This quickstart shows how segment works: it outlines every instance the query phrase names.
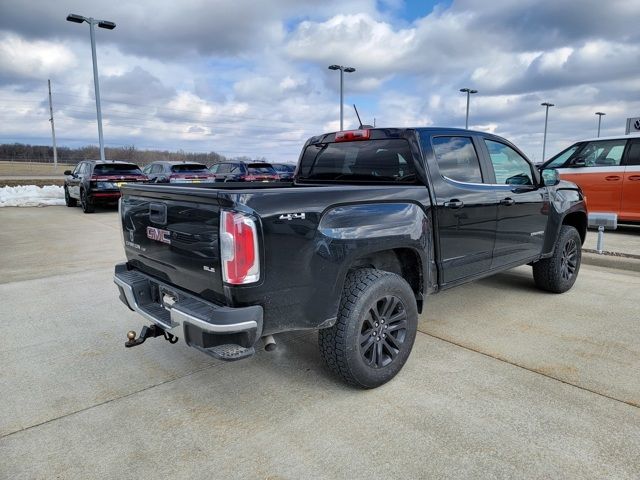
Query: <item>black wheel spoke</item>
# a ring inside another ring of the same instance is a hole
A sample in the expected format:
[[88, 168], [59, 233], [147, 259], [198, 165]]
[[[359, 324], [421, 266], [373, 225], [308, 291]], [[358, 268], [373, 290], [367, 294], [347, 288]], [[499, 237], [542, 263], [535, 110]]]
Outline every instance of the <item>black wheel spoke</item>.
[[405, 318], [399, 321], [393, 323], [388, 326], [387, 333], [393, 332], [402, 329], [406, 328], [406, 316]]
[[366, 352], [370, 346], [374, 342], [375, 336], [374, 338], [371, 334], [365, 335], [364, 334], [360, 336], [360, 345], [363, 352]]
[[394, 311], [396, 307], [398, 304], [398, 299], [395, 297], [385, 297], [385, 302], [383, 305], [382, 317], [387, 318], [389, 318]]
[[399, 351], [400, 350], [396, 348], [389, 344], [388, 339], [389, 337], [386, 338], [383, 343], [384, 347], [384, 350], [388, 353], [392, 360], [396, 357]]
[[392, 347], [398, 350], [400, 350], [400, 349], [402, 342], [398, 340], [394, 335], [388, 334], [385, 339], [385, 342]]
[[388, 323], [391, 324], [397, 322], [401, 320], [406, 320], [407, 316], [406, 312], [402, 309], [389, 318]]
[[375, 348], [376, 354], [376, 366], [378, 367], [382, 367], [384, 363], [384, 361], [382, 349], [383, 345], [381, 342], [377, 342], [374, 348]]

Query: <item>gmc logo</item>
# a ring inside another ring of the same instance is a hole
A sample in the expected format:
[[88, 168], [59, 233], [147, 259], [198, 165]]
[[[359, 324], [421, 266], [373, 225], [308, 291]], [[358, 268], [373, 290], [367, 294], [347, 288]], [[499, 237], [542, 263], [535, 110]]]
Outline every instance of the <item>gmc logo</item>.
[[170, 235], [169, 231], [156, 228], [148, 226], [146, 230], [147, 237], [152, 240], [157, 241], [168, 244], [171, 244]]

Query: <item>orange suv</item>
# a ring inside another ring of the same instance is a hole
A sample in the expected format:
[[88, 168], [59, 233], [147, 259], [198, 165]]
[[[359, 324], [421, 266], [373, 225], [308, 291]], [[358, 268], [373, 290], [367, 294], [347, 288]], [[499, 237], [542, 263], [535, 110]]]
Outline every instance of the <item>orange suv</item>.
[[561, 178], [578, 184], [586, 195], [589, 212], [608, 212], [617, 213], [619, 221], [640, 222], [640, 136], [621, 136], [596, 138], [575, 143], [552, 158], [542, 165], [542, 169], [556, 168]]

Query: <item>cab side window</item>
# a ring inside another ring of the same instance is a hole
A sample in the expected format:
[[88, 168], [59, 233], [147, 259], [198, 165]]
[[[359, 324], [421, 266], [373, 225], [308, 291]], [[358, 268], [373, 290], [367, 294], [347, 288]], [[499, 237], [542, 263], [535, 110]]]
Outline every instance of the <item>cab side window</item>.
[[81, 163], [79, 163], [73, 171], [74, 176], [75, 175], [79, 175], [80, 174], [84, 164], [82, 161]]
[[578, 158], [584, 159], [586, 168], [587, 167], [619, 166], [621, 164], [622, 156], [626, 142], [623, 138], [622, 140], [598, 141], [588, 142], [578, 155]]
[[630, 146], [628, 152], [626, 165], [640, 165], [640, 142], [633, 142]]
[[485, 143], [487, 147], [494, 170], [497, 184], [530, 185], [534, 185], [532, 172], [530, 163], [512, 148], [505, 144], [491, 140], [485, 139]]
[[471, 183], [483, 183], [478, 157], [471, 138], [459, 136], [442, 136], [432, 138], [432, 144], [440, 173], [443, 177], [460, 182]]
[[564, 166], [567, 161], [573, 157], [576, 152], [582, 145], [581, 144], [573, 145], [554, 157], [546, 166], [545, 168], [560, 168]]

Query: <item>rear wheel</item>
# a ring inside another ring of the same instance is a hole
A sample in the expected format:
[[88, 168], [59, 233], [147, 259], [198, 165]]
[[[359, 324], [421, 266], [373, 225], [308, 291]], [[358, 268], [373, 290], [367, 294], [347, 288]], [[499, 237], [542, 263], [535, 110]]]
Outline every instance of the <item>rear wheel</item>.
[[95, 210], [95, 206], [87, 193], [85, 189], [82, 189], [80, 193], [80, 200], [82, 209], [84, 213], [93, 213]]
[[73, 198], [69, 195], [68, 189], [65, 185], [64, 189], [65, 201], [66, 206], [69, 207], [76, 207], [77, 205], [77, 200]]
[[348, 274], [344, 288], [337, 320], [334, 326], [319, 331], [319, 343], [321, 355], [330, 369], [348, 383], [361, 388], [375, 388], [391, 380], [401, 369], [409, 356], [416, 336], [418, 315], [415, 297], [411, 288], [405, 280], [398, 275], [374, 269], [361, 269]]
[[581, 263], [581, 239], [577, 230], [573, 226], [564, 225], [561, 229], [552, 257], [540, 260], [533, 264], [533, 274], [536, 285], [541, 289], [555, 293], [563, 293], [569, 290], [573, 285], [577, 278]]

